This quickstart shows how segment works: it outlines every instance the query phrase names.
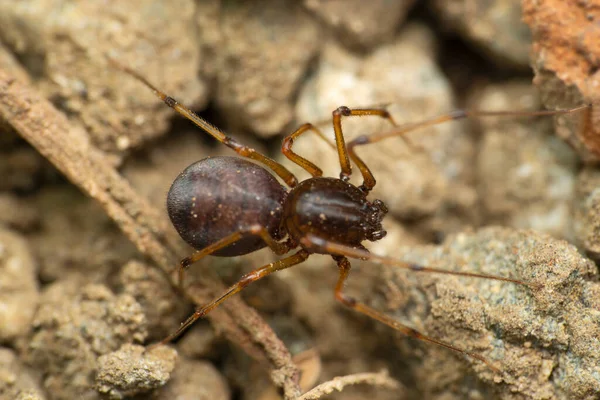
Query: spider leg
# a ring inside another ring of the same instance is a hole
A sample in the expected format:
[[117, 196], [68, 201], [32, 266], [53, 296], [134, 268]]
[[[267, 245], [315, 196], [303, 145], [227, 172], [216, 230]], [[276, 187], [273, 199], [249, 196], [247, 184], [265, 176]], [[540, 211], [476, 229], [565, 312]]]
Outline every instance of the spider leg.
[[339, 277], [335, 289], [335, 299], [345, 306], [387, 325], [405, 335], [449, 349], [485, 363], [491, 369], [496, 373], [501, 371], [485, 358], [478, 354], [461, 349], [443, 341], [435, 339], [423, 334], [418, 331], [403, 324], [391, 317], [368, 306], [345, 294], [343, 291], [344, 284], [348, 277], [351, 267], [349, 260], [345, 256], [332, 256], [337, 263], [339, 271]]
[[[352, 161], [356, 163], [363, 176], [364, 181], [363, 187], [367, 192], [374, 188], [376, 182], [372, 173], [362, 159], [355, 153], [355, 147], [378, 142], [391, 137], [404, 137], [404, 135], [415, 130], [430, 126], [438, 125], [445, 122], [469, 118], [492, 117], [506, 116], [519, 117], [547, 116], [573, 113], [587, 109], [591, 109], [590, 105], [583, 105], [574, 108], [562, 110], [549, 111], [490, 111], [468, 110], [456, 110], [440, 116], [414, 123], [410, 123], [398, 126], [392, 130], [371, 135], [362, 135], [355, 138], [347, 144], [347, 155]], [[351, 109], [340, 107], [342, 115], [379, 115], [387, 119], [384, 110], [372, 109]], [[342, 173], [345, 174], [344, 164], [342, 164]], [[335, 117], [334, 118], [334, 127], [336, 126]], [[392, 119], [389, 120], [395, 125]], [[588, 116], [585, 120], [589, 120]]]
[[356, 163], [363, 177], [364, 182], [361, 188], [370, 190], [374, 187], [376, 182], [372, 174], [366, 165], [362, 160], [350, 153], [346, 145], [341, 125], [341, 116], [376, 116], [388, 120], [393, 126], [397, 125], [390, 113], [386, 109], [378, 108], [372, 108], [352, 109], [346, 106], [342, 106], [333, 111], [332, 116], [333, 125], [341, 168], [340, 179], [347, 181], [352, 173], [351, 168], [350, 159]]
[[269, 233], [265, 227], [257, 224], [252, 226], [248, 229], [235, 232], [196, 252], [190, 256], [181, 260], [178, 270], [178, 283], [181, 290], [184, 290], [184, 275], [185, 271], [191, 264], [195, 263], [206, 256], [214, 253], [236, 242], [247, 235], [259, 236], [277, 255], [282, 255], [288, 252], [290, 248], [287, 242], [277, 242]]
[[533, 289], [539, 289], [539, 287], [533, 285], [519, 280], [498, 276], [483, 274], [448, 270], [424, 266], [399, 260], [394, 258], [372, 254], [368, 250], [352, 247], [321, 238], [312, 234], [308, 234], [300, 240], [300, 244], [305, 248], [309, 250], [313, 250], [317, 249], [321, 252], [358, 259], [371, 261], [377, 263], [405, 269], [414, 272], [422, 272], [443, 274], [477, 278], [489, 279], [513, 283], [529, 287]]
[[238, 155], [252, 159], [265, 165], [278, 175], [289, 187], [294, 187], [298, 182], [297, 178], [281, 164], [250, 147], [242, 144], [233, 138], [228, 136], [221, 130], [202, 118], [185, 106], [179, 103], [172, 97], [167, 95], [152, 84], [140, 74], [132, 69], [121, 64], [112, 58], [107, 59], [113, 66], [130, 75], [139, 81], [153, 91], [155, 95], [181, 115], [189, 120], [220, 142], [235, 151]]
[[306, 170], [314, 177], [319, 177], [323, 175], [322, 170], [313, 163], [293, 152], [292, 147], [295, 139], [297, 138], [307, 131], [313, 131], [324, 141], [331, 146], [333, 146], [332, 144], [317, 127], [309, 123], [305, 123], [292, 133], [285, 138], [282, 144], [282, 153], [290, 160]]
[[261, 279], [274, 272], [288, 268], [303, 262], [308, 258], [309, 254], [306, 250], [301, 250], [296, 253], [288, 257], [266, 265], [260, 268], [254, 270], [244, 275], [238, 282], [231, 286], [222, 294], [211, 302], [204, 306], [200, 307], [185, 321], [181, 325], [179, 329], [158, 343], [151, 345], [153, 347], [168, 343], [179, 336], [197, 320], [203, 317], [230, 297], [238, 293], [251, 283]]

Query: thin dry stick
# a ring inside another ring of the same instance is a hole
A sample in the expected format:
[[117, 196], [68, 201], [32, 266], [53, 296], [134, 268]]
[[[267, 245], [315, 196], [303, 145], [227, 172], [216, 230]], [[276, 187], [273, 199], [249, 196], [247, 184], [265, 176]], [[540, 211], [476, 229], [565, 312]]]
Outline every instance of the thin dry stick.
[[323, 396], [331, 393], [334, 391], [342, 391], [347, 385], [366, 384], [381, 387], [392, 390], [401, 390], [402, 386], [399, 382], [390, 377], [386, 369], [376, 373], [361, 373], [339, 377], [336, 377], [315, 387], [298, 398], [298, 400], [312, 400], [319, 399]]
[[[142, 254], [153, 260], [163, 273], [168, 276], [173, 287], [178, 287], [170, 273], [178, 263], [176, 240], [165, 233], [168, 222], [164, 214], [159, 212], [133, 190], [129, 184], [108, 162], [103, 153], [90, 144], [84, 132], [71, 127], [66, 117], [35, 91], [0, 68], [0, 117], [33, 146], [73, 183], [89, 196], [97, 201]], [[283, 389], [286, 399], [295, 399], [300, 393], [298, 382], [299, 373], [287, 349], [261, 317], [238, 297], [208, 316], [216, 328], [223, 331], [229, 340], [237, 344], [255, 359], [262, 360], [268, 359], [271, 365], [273, 382]], [[223, 288], [222, 282], [209, 281], [198, 290], [190, 289], [186, 294], [195, 304], [204, 304]]]

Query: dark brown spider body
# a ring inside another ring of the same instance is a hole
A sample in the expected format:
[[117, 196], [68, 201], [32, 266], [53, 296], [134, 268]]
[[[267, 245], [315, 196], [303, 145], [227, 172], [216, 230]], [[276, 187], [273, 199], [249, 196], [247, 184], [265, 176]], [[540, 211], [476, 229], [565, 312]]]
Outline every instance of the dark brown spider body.
[[[366, 194], [355, 186], [339, 179], [318, 177], [302, 181], [288, 193], [269, 171], [256, 164], [240, 158], [222, 156], [205, 158], [189, 166], [174, 180], [167, 197], [167, 208], [171, 221], [182, 238], [194, 248], [200, 250], [236, 232], [249, 232], [253, 226], [262, 225], [272, 237], [279, 241], [288, 233], [292, 243], [297, 244], [308, 233], [354, 247], [362, 247], [361, 242], [365, 240], [376, 241], [386, 236], [381, 223], [387, 209], [379, 199], [372, 203], [367, 200]], [[248, 254], [267, 246], [260, 236], [244, 235], [241, 239], [212, 253], [212, 255], [226, 257]], [[317, 249], [310, 252], [321, 252]]]
[[[381, 222], [387, 210], [383, 202], [376, 200], [372, 203], [367, 200], [366, 193], [355, 186], [339, 179], [322, 177], [316, 177], [301, 182], [292, 189], [284, 205], [284, 228], [293, 240], [297, 243], [308, 234], [312, 234], [318, 237], [326, 238], [345, 245], [362, 248], [361, 242], [365, 240], [375, 241], [384, 237], [386, 232], [382, 227]], [[330, 254], [318, 249], [306, 249], [312, 252]]]
[[[528, 112], [459, 110], [416, 123], [398, 127], [387, 110], [374, 108], [354, 109], [342, 106], [332, 112], [335, 144], [341, 167], [340, 178], [324, 178], [322, 170], [315, 164], [293, 151], [293, 142], [306, 132], [312, 131], [326, 141], [325, 136], [313, 124], [304, 124], [284, 139], [281, 152], [290, 160], [311, 174], [312, 178], [301, 182], [283, 165], [230, 137], [154, 86], [139, 74], [113, 60], [112, 64], [129, 73], [150, 88], [166, 104], [242, 157], [253, 160], [261, 165], [236, 157], [211, 157], [192, 164], [174, 182], [168, 195], [167, 206], [169, 215], [176, 229], [184, 240], [198, 251], [182, 260], [179, 267], [179, 283], [182, 291], [185, 268], [208, 255], [231, 256], [246, 254], [268, 246], [278, 255], [282, 255], [299, 246], [298, 252], [249, 272], [210, 303], [198, 308], [176, 331], [161, 342], [166, 343], [177, 337], [197, 320], [252, 283], [278, 271], [303, 263], [313, 253], [329, 254], [337, 264], [339, 275], [334, 291], [335, 298], [342, 304], [383, 323], [409, 336], [445, 347], [486, 363], [493, 371], [499, 371], [481, 355], [425, 335], [344, 293], [344, 286], [351, 268], [349, 258], [368, 260], [415, 272], [430, 272], [460, 276], [491, 279], [529, 286], [525, 282], [510, 278], [428, 267], [370, 253], [361, 243], [366, 240], [375, 241], [385, 237], [381, 222], [388, 209], [381, 200], [368, 201], [367, 196], [377, 183], [367, 165], [356, 152], [355, 148], [395, 137], [401, 137], [416, 129], [469, 117], [532, 116], [567, 114], [584, 110], [586, 121], [590, 120], [591, 106], [585, 105], [567, 110]], [[352, 116], [374, 116], [388, 120], [395, 128], [391, 131], [358, 137], [346, 144], [340, 119]], [[351, 161], [357, 166], [363, 178], [360, 188], [347, 182], [352, 172]], [[290, 189], [289, 193], [270, 172], [275, 173]]]
[[[172, 223], [182, 238], [194, 248], [199, 250], [237, 231], [245, 231], [257, 224], [264, 226], [275, 239], [281, 239], [279, 229], [283, 209], [282, 205], [287, 195], [286, 189], [267, 170], [256, 164], [241, 158], [221, 156], [205, 158], [189, 166], [174, 180], [167, 197], [167, 210]], [[234, 243], [211, 254], [228, 257], [247, 254], [265, 247], [265, 243], [259, 236], [246, 236]]]

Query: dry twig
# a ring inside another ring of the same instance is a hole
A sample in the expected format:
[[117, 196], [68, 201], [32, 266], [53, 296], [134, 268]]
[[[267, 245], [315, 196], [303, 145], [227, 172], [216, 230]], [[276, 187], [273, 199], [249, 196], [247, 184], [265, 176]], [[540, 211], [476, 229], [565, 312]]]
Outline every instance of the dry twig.
[[323, 396], [332, 393], [334, 390], [341, 391], [348, 385], [364, 384], [386, 388], [392, 390], [401, 390], [402, 386], [399, 382], [390, 377], [386, 370], [383, 370], [377, 373], [359, 373], [340, 377], [336, 377], [331, 380], [321, 384], [307, 392], [298, 398], [298, 400], [312, 400], [319, 399]]
[[[84, 131], [71, 126], [66, 117], [49, 102], [30, 87], [0, 68], [0, 117], [33, 146], [73, 183], [89, 196], [99, 202], [105, 211], [136, 246], [142, 254], [152, 260], [169, 279], [173, 286], [178, 287], [170, 273], [178, 262], [177, 240], [165, 233], [168, 222], [164, 214], [154, 208], [133, 190], [129, 184], [111, 165], [102, 152], [90, 144]], [[211, 322], [233, 342], [242, 347], [249, 355], [258, 360], [268, 360], [272, 369], [272, 378], [275, 384], [282, 388], [287, 399], [294, 399], [301, 393], [298, 384], [298, 371], [287, 349], [261, 317], [238, 297], [209, 315]], [[211, 300], [214, 295], [223, 289], [222, 282], [211, 281], [192, 286], [187, 295], [195, 304], [202, 304]]]

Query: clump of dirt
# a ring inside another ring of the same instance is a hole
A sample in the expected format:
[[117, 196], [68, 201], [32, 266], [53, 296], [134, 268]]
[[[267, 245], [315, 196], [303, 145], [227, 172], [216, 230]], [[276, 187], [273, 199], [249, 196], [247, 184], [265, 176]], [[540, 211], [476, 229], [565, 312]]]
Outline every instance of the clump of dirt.
[[175, 350], [163, 346], [147, 351], [143, 346], [127, 344], [116, 351], [98, 357], [98, 370], [96, 374], [96, 387], [99, 393], [105, 394], [112, 399], [121, 399], [145, 393], [164, 386], [169, 379], [174, 368], [177, 355]]
[[47, 399], [40, 385], [39, 379], [33, 371], [28, 368], [19, 360], [16, 352], [7, 348], [0, 348], [0, 398], [4, 399], [35, 400], [43, 400]]
[[496, 373], [481, 362], [426, 343], [415, 343], [400, 335], [395, 335], [395, 342], [410, 374], [429, 398], [445, 392], [445, 398], [464, 398], [465, 391], [477, 392], [484, 398], [538, 398], [543, 395], [548, 398], [591, 398], [600, 391], [599, 381], [593, 377], [600, 372], [598, 356], [600, 350], [596, 338], [600, 331], [597, 293], [600, 287], [598, 269], [592, 261], [580, 255], [574, 245], [531, 231], [516, 231], [505, 228], [486, 228], [475, 233], [453, 235], [440, 246], [406, 247], [401, 249], [402, 258], [409, 262], [466, 272], [479, 273], [514, 279], [524, 283], [518, 284], [492, 280], [412, 273], [386, 268], [381, 271], [382, 282], [390, 288], [380, 294], [370, 295], [370, 299], [400, 320], [436, 338], [482, 355], [500, 371]]
[[[477, 155], [477, 187], [482, 207], [483, 219], [489, 224], [502, 224], [518, 228], [531, 228], [560, 238], [573, 239], [572, 212], [572, 203], [575, 196], [575, 186], [577, 171], [577, 160], [575, 152], [565, 143], [553, 134], [551, 121], [547, 118], [525, 118], [516, 119], [498, 118], [484, 119], [480, 121], [481, 138]], [[528, 82], [516, 81], [498, 85], [491, 85], [481, 88], [481, 92], [471, 98], [468, 102], [475, 107], [488, 110], [505, 110], [516, 104], [523, 110], [539, 110], [540, 102], [537, 93]]]
[[90, 399], [99, 398], [94, 386], [100, 356], [116, 350], [125, 343], [143, 343], [147, 335], [146, 319], [141, 307], [132, 296], [126, 294], [116, 295], [103, 285], [95, 284], [81, 286], [81, 281], [71, 280], [63, 280], [47, 287], [41, 297], [40, 304], [32, 324], [33, 333], [25, 349], [24, 357], [31, 366], [44, 372], [43, 387], [56, 399], [66, 399], [81, 398]]
[[[113, 2], [109, 5], [91, 1], [65, 3], [54, 0], [33, 0], [14, 4], [4, 3], [0, 5], [0, 40], [10, 48], [35, 80], [36, 86], [70, 117], [71, 123], [84, 127], [91, 142], [103, 150], [113, 153], [117, 161], [124, 152], [141, 146], [148, 141], [164, 134], [168, 125], [169, 111], [157, 104], [150, 94], [139, 91], [136, 84], [121, 74], [115, 74], [102, 60], [106, 55], [123, 59], [137, 66], [143, 65], [149, 77], [165, 88], [178, 93], [178, 98], [200, 106], [206, 103], [208, 91], [205, 82], [197, 73], [202, 55], [195, 39], [194, 4], [193, 0], [178, 0], [167, 5], [155, 0], [139, 0], [127, 2]], [[177, 23], [166, 23], [169, 19]]]
[[34, 314], [40, 300], [39, 285], [36, 275], [36, 266], [33, 256], [26, 239], [17, 233], [0, 227], [0, 342], [4, 344], [10, 344], [14, 345], [29, 332]]
[[[569, 108], [583, 103], [596, 104], [600, 99], [597, 89], [599, 82], [600, 50], [599, 41], [600, 29], [596, 22], [600, 17], [598, 6], [587, 2], [551, 0], [537, 1], [523, 0], [523, 19], [529, 26], [533, 34], [532, 57], [532, 65], [536, 74], [535, 81], [540, 90], [544, 104], [550, 108]], [[598, 139], [598, 109], [595, 104], [584, 117], [577, 116], [573, 117], [564, 116], [556, 119], [556, 128], [558, 135], [569, 142], [579, 153], [584, 162], [597, 163], [600, 158], [600, 143]]]

